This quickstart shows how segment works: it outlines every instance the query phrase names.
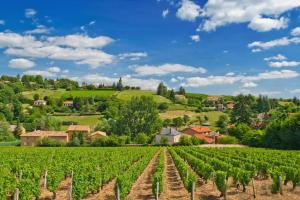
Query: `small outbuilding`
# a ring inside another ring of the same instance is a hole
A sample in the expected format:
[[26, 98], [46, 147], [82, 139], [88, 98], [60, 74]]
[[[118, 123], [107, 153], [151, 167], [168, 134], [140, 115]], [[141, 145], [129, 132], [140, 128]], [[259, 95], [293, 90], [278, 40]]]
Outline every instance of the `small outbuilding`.
[[157, 135], [156, 136], [155, 141], [157, 144], [161, 143], [162, 138], [167, 138], [168, 142], [168, 144], [172, 144], [177, 143], [180, 141], [180, 136], [181, 138], [182, 133], [181, 133], [174, 128], [172, 127], [166, 127], [161, 130], [161, 132]]
[[97, 131], [90, 134], [91, 141], [92, 140], [94, 140], [98, 138], [106, 137], [107, 136], [106, 132], [101, 131]]

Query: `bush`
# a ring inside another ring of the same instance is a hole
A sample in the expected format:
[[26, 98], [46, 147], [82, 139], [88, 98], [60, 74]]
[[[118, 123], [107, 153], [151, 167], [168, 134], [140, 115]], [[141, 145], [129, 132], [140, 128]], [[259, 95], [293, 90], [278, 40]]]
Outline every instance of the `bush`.
[[65, 146], [65, 143], [61, 141], [53, 139], [46, 137], [42, 137], [44, 138], [39, 139], [37, 145], [37, 146], [44, 147], [61, 147]]
[[246, 124], [240, 123], [242, 124], [238, 124], [236, 127], [230, 128], [228, 130], [228, 134], [231, 136], [233, 136], [240, 140], [242, 139], [243, 135], [247, 133], [247, 132], [251, 130], [251, 128]]
[[117, 137], [111, 136], [113, 137], [103, 137], [95, 139], [92, 143], [92, 146], [99, 147], [113, 147], [120, 146], [124, 144], [125, 144], [126, 140], [126, 138]]
[[148, 144], [149, 140], [149, 137], [144, 133], [140, 133], [136, 136], [135, 141], [137, 144]]
[[161, 111], [164, 111], [168, 109], [169, 107], [170, 106], [166, 103], [161, 103], [158, 105], [158, 109]]
[[264, 132], [260, 130], [253, 130], [249, 131], [245, 134], [243, 135], [242, 140], [242, 144], [254, 147], [262, 147], [263, 145], [264, 136]]
[[223, 137], [219, 139], [218, 138], [218, 143], [221, 144], [237, 144], [238, 142], [237, 138], [236, 138], [232, 136], [225, 136]]

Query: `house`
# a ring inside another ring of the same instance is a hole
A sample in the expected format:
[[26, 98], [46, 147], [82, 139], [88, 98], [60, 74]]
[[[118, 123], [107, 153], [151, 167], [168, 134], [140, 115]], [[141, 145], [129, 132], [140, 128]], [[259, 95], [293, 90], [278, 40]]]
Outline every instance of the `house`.
[[63, 102], [63, 105], [67, 107], [73, 107], [73, 101], [71, 100], [67, 100]]
[[92, 140], [94, 140], [98, 138], [105, 137], [107, 136], [106, 133], [107, 132], [97, 131], [90, 134], [91, 141]]
[[61, 141], [65, 143], [67, 143], [69, 140], [68, 134], [64, 132], [60, 131], [45, 131], [37, 130], [35, 131], [21, 134], [20, 137], [21, 142], [21, 146], [33, 146], [37, 145], [38, 141], [43, 138], [45, 137], [56, 140]]
[[229, 109], [233, 109], [235, 105], [236, 104], [232, 101], [227, 101], [226, 104], [226, 108]]
[[70, 125], [68, 128], [67, 132], [70, 139], [72, 139], [73, 134], [83, 133], [85, 136], [86, 138], [90, 133], [90, 127], [86, 125]]
[[208, 96], [207, 99], [207, 101], [215, 102], [219, 100], [219, 97], [215, 96]]
[[171, 144], [178, 143], [182, 134], [175, 129], [176, 128], [170, 127], [166, 127], [161, 130], [161, 131], [157, 136], [156, 134], [155, 141], [157, 144], [161, 143], [161, 139], [163, 138], [167, 138], [168, 142], [168, 144]]
[[34, 103], [35, 106], [44, 106], [48, 103], [44, 100], [35, 100]]
[[222, 135], [217, 132], [212, 131], [208, 126], [192, 126], [187, 128], [182, 131], [184, 135], [185, 134], [189, 136], [192, 136], [205, 141], [206, 143], [211, 144], [216, 143], [216, 140], [223, 137]]
[[224, 109], [224, 105], [222, 104], [217, 104], [216, 109], [216, 110], [221, 111], [225, 110]]

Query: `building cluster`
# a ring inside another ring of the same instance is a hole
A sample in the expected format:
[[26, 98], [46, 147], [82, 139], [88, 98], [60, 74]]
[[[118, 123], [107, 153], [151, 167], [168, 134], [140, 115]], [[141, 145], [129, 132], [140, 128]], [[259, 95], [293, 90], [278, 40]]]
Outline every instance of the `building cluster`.
[[32, 132], [28, 132], [28, 133], [25, 132], [20, 135], [21, 145], [22, 146], [36, 146], [41, 139], [46, 138], [47, 138], [59, 141], [66, 143], [70, 142], [73, 137], [74, 134], [78, 134], [79, 133], [83, 134], [84, 138], [93, 140], [100, 137], [106, 137], [106, 133], [101, 131], [98, 131], [91, 133], [90, 127], [86, 125], [70, 125], [67, 131], [50, 131], [36, 130]]
[[186, 128], [179, 132], [176, 128], [172, 127], [167, 127], [162, 129], [160, 133], [156, 135], [155, 142], [157, 143], [161, 143], [162, 138], [166, 138], [168, 142], [168, 144], [174, 144], [179, 142], [181, 137], [184, 136], [191, 137], [195, 137], [202, 140], [206, 143], [210, 144], [214, 144], [217, 143], [218, 139], [222, 138], [224, 136], [220, 134], [220, 133], [212, 131], [208, 126], [191, 126], [187, 128]]

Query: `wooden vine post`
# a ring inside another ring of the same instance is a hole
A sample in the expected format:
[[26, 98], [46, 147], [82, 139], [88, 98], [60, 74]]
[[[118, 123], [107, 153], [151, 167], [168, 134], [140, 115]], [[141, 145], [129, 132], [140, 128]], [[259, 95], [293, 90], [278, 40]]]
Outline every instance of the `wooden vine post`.
[[281, 176], [279, 176], [279, 190], [281, 195], [283, 195], [282, 181]]
[[16, 188], [14, 195], [14, 200], [19, 200], [19, 196], [20, 192], [18, 188]]
[[157, 180], [156, 185], [156, 200], [159, 200], [159, 182]]
[[73, 184], [73, 175], [74, 175], [72, 170], [71, 175], [71, 184], [69, 190], [68, 196], [68, 200], [72, 200], [72, 196]]
[[253, 193], [253, 197], [256, 198], [256, 191], [253, 177], [252, 179], [252, 185]]
[[191, 195], [191, 200], [194, 200], [195, 186], [195, 182], [192, 182], [192, 186]]
[[43, 186], [46, 190], [47, 186], [47, 179], [48, 173], [46, 169], [44, 176], [44, 181]]
[[120, 200], [120, 190], [118, 182], [117, 184], [117, 188], [116, 192], [117, 194], [116, 193], [117, 200]]

